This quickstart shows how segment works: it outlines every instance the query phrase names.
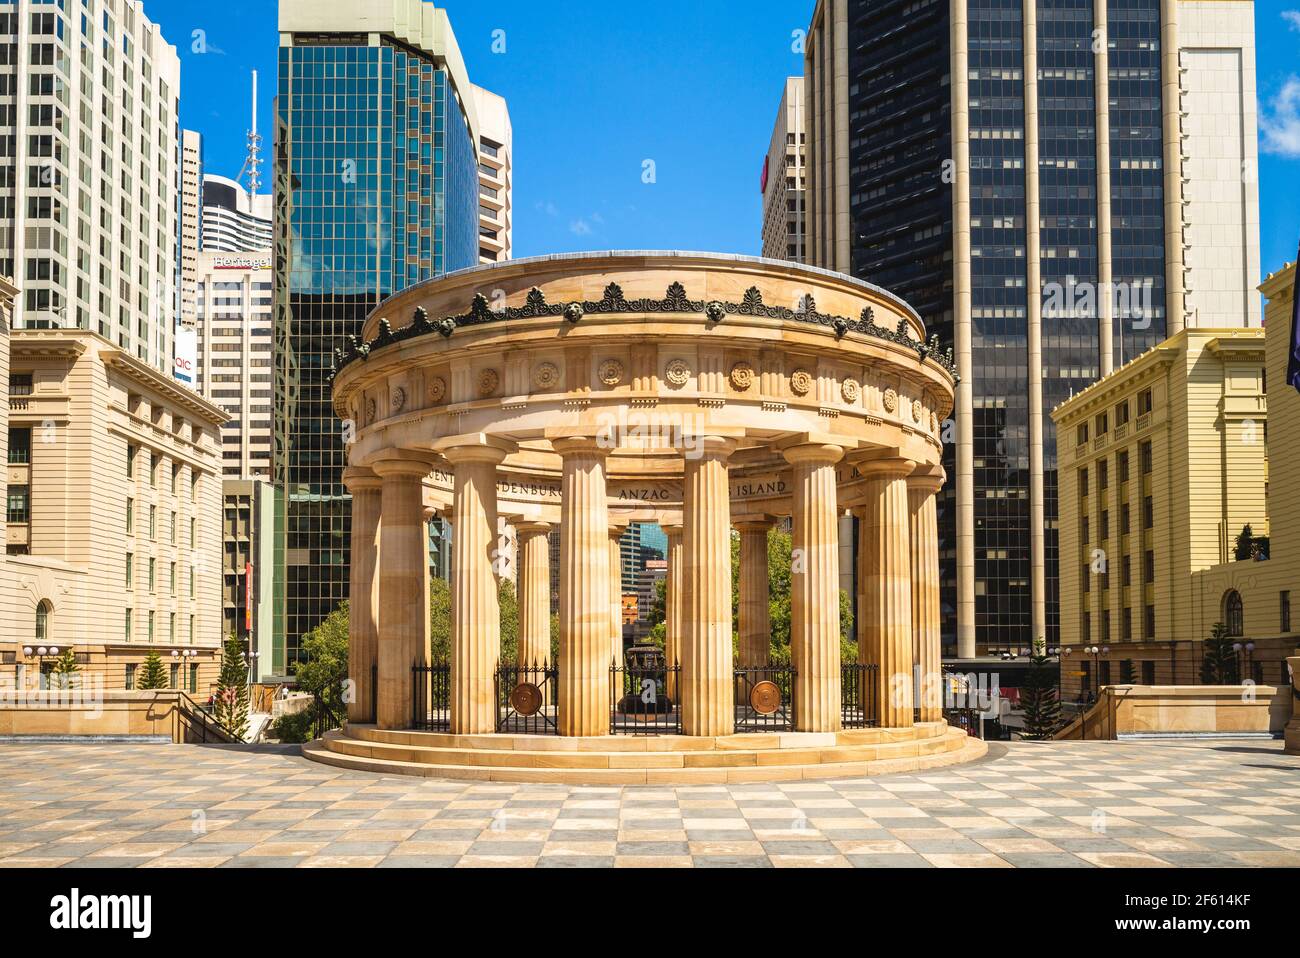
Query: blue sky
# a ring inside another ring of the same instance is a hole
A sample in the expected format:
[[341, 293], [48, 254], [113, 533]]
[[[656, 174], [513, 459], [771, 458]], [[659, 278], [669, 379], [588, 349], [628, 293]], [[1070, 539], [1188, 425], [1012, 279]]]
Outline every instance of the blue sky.
[[[803, 69], [792, 47], [792, 33], [806, 26], [813, 0], [658, 0], [652, 4], [583, 0], [545, 4], [515, 0], [447, 0], [448, 11], [474, 81], [509, 99], [515, 135], [515, 256], [606, 248], [671, 248], [757, 253], [760, 245], [759, 175], [785, 77]], [[234, 177], [243, 162], [244, 132], [249, 122], [249, 71], [262, 71], [262, 132], [269, 138], [277, 43], [275, 5], [264, 0], [228, 0], [216, 6], [185, 0], [145, 0], [146, 11], [182, 55], [182, 124], [205, 134], [207, 170]], [[1265, 146], [1260, 156], [1262, 269], [1267, 273], [1296, 257], [1300, 217], [1300, 0], [1256, 0], [1257, 79]], [[505, 30], [505, 53], [492, 52], [494, 31]], [[656, 183], [643, 183], [644, 161], [655, 163]], [[207, 52], [196, 52], [195, 30], [203, 30]]]

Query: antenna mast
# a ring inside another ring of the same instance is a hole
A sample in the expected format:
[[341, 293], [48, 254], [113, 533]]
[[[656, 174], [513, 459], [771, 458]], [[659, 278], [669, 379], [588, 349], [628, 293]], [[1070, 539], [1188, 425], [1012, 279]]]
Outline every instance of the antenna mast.
[[255, 69], [252, 73], [252, 128], [246, 133], [247, 151], [246, 159], [237, 180], [247, 180], [247, 189], [250, 195], [257, 196], [262, 183], [261, 168], [263, 161], [261, 156], [262, 148], [262, 137], [258, 134], [257, 107], [258, 74]]

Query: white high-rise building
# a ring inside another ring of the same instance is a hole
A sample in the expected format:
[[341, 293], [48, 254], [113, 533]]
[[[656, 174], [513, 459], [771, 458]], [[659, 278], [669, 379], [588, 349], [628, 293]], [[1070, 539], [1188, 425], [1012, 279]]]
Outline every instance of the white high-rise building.
[[805, 262], [806, 204], [806, 135], [804, 77], [789, 77], [784, 86], [768, 153], [765, 159], [760, 186], [763, 208], [762, 255], [767, 258], [787, 260], [798, 263]]
[[205, 174], [202, 179], [202, 229], [201, 246], [204, 251], [235, 253], [268, 251], [272, 247], [273, 198], [271, 194], [252, 195], [238, 182], [218, 175]]
[[505, 99], [478, 86], [471, 86], [479, 125], [479, 167], [480, 259], [483, 264], [508, 260], [512, 258], [512, 128], [508, 106]]
[[0, 8], [0, 203], [0, 274], [15, 276], [23, 290], [13, 313], [16, 328], [77, 327], [94, 331], [155, 368], [171, 372], [179, 279], [178, 235], [180, 63], [175, 50], [145, 16], [140, 0], [83, 0], [75, 5], [20, 1]]

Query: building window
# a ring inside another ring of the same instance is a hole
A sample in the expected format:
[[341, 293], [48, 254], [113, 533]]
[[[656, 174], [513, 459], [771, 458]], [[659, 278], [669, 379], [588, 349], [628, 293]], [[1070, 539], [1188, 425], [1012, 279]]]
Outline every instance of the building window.
[[1084, 644], [1090, 644], [1091, 640], [1091, 612], [1085, 611], [1082, 617], [1081, 630]]
[[1104, 490], [1109, 489], [1109, 467], [1108, 460], [1103, 459], [1098, 462], [1098, 479], [1099, 489]]
[[8, 465], [29, 465], [31, 460], [31, 428], [9, 428], [8, 433]]
[[1125, 642], [1131, 642], [1133, 638], [1132, 608], [1128, 607], [1124, 607], [1122, 614], [1122, 640]]
[[188, 690], [191, 695], [197, 694], [198, 688], [198, 682], [199, 666], [196, 664], [190, 664], [189, 669], [189, 686]]
[[1098, 682], [1099, 686], [1105, 686], [1111, 684], [1112, 679], [1111, 672], [1111, 661], [1103, 659], [1099, 661], [1099, 669]]
[[25, 485], [8, 485], [7, 490], [7, 523], [25, 524], [30, 522], [30, 487]]
[[150, 541], [156, 541], [157, 535], [156, 523], [157, 513], [157, 507], [151, 504], [149, 511], [149, 531], [148, 533]]
[[173, 561], [170, 565], [169, 582], [169, 592], [172, 597], [176, 597], [177, 583], [177, 563]]
[[1141, 443], [1139, 448], [1140, 452], [1140, 467], [1143, 475], [1150, 475], [1153, 471], [1153, 454], [1151, 442], [1147, 441]]
[[1078, 473], [1079, 489], [1079, 493], [1081, 497], [1085, 497], [1089, 495], [1089, 474], [1087, 468], [1081, 468]]
[[172, 495], [175, 496], [178, 491], [178, 484], [180, 472], [180, 465], [174, 465], [172, 469], [171, 476], [170, 490]]
[[169, 615], [169, 643], [175, 644], [177, 639], [177, 616], [174, 612]]
[[189, 533], [189, 544], [192, 549], [196, 547], [196, 519], [191, 517], [189, 524], [190, 528]]
[[1082, 542], [1085, 546], [1090, 543], [1090, 517], [1086, 516], [1083, 516], [1081, 522], [1081, 536]]
[[1130, 458], [1127, 450], [1119, 452], [1117, 456], [1117, 461], [1119, 480], [1121, 484], [1129, 481], [1129, 466]]
[[1086, 563], [1083, 567], [1082, 576], [1082, 590], [1085, 595], [1091, 592], [1091, 567]]
[[1144, 640], [1152, 641], [1156, 638], [1156, 612], [1154, 604], [1145, 606], [1144, 621]]
[[1107, 434], [1109, 430], [1108, 417], [1108, 413], [1101, 413], [1096, 417], [1095, 424], [1096, 431], [1098, 438]]
[[195, 587], [195, 571], [192, 566], [189, 570], [189, 598], [194, 599], [196, 594]]
[[1085, 695], [1091, 691], [1092, 684], [1091, 677], [1091, 670], [1092, 662], [1085, 660], [1082, 664], [1081, 688]]
[[157, 453], [150, 453], [150, 462], [149, 485], [153, 488], [157, 488], [157, 477], [160, 459]]
[[1131, 556], [1125, 555], [1122, 559], [1122, 586], [1126, 588], [1131, 586], [1132, 582], [1131, 575]]
[[150, 558], [148, 561], [148, 590], [152, 595], [156, 590], [156, 559]]
[[128, 445], [127, 452], [127, 458], [126, 475], [128, 479], [135, 479], [135, 464], [138, 453], [138, 447], [132, 445]]
[[133, 614], [132, 609], [128, 608], [124, 610], [124, 639], [127, 643], [132, 641], [133, 625], [132, 620]]
[[1116, 426], [1126, 425], [1129, 421], [1130, 417], [1130, 409], [1128, 401], [1124, 400], [1115, 407], [1115, 420]]
[[1151, 686], [1155, 685], [1155, 662], [1150, 660], [1144, 660], [1141, 664], [1142, 683], [1147, 686]]
[[36, 608], [35, 621], [35, 641], [44, 642], [49, 640], [51, 636], [50, 625], [50, 618], [53, 608], [47, 600], [43, 600]]
[[1150, 496], [1145, 496], [1143, 503], [1143, 517], [1144, 529], [1152, 529], [1154, 526], [1154, 515], [1153, 498]]
[[1154, 583], [1155, 579], [1155, 571], [1154, 550], [1146, 550], [1143, 559], [1143, 565], [1144, 583], [1149, 584]]
[[179, 689], [179, 673], [180, 667], [178, 663], [173, 663], [170, 665], [169, 688], [174, 689]]
[[1230, 637], [1244, 637], [1244, 607], [1242, 598], [1239, 592], [1231, 589], [1225, 596], [1223, 604], [1223, 618]]
[[1109, 643], [1111, 639], [1111, 612], [1108, 610], [1102, 612], [1102, 623], [1101, 638], [1103, 643]]
[[125, 689], [129, 691], [135, 689], [137, 665], [133, 663], [130, 663], [125, 666]]
[[1086, 445], [1089, 440], [1089, 428], [1086, 422], [1079, 425], [1076, 432], [1077, 440], [1077, 445]]
[[134, 589], [134, 553], [127, 553], [125, 567], [125, 588], [129, 591]]
[[173, 546], [177, 544], [177, 537], [178, 515], [174, 510], [171, 514], [170, 525], [170, 542]]
[[9, 379], [9, 395], [12, 397], [21, 397], [33, 395], [33, 378], [32, 374], [11, 373]]
[[134, 535], [134, 512], [135, 500], [132, 498], [128, 498], [126, 512], [126, 531], [128, 535]]
[[1130, 534], [1131, 528], [1131, 509], [1129, 503], [1122, 503], [1120, 513], [1121, 535], [1126, 535]]
[[194, 641], [195, 627], [195, 616], [190, 614], [188, 622], [188, 628], [187, 643], [192, 645]]
[[1151, 389], [1146, 389], [1139, 394], [1138, 399], [1138, 409], [1137, 411], [1139, 416], [1147, 414], [1151, 412], [1153, 408], [1153, 394]]
[[1291, 594], [1289, 590], [1280, 592], [1280, 631], [1283, 633], [1288, 633], [1292, 631], [1291, 626]]
[[1109, 539], [1110, 535], [1109, 510], [1102, 510], [1101, 515], [1101, 539], [1103, 542]]

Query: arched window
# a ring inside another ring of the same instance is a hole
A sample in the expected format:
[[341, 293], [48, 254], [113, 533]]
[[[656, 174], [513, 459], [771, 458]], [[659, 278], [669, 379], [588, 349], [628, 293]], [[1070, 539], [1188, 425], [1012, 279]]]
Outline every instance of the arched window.
[[1232, 590], [1226, 594], [1224, 601], [1224, 620], [1230, 637], [1244, 637], [1244, 619], [1243, 600], [1238, 591]]
[[35, 641], [44, 642], [50, 638], [50, 619], [52, 612], [52, 607], [48, 601], [42, 601], [36, 609], [35, 630]]

